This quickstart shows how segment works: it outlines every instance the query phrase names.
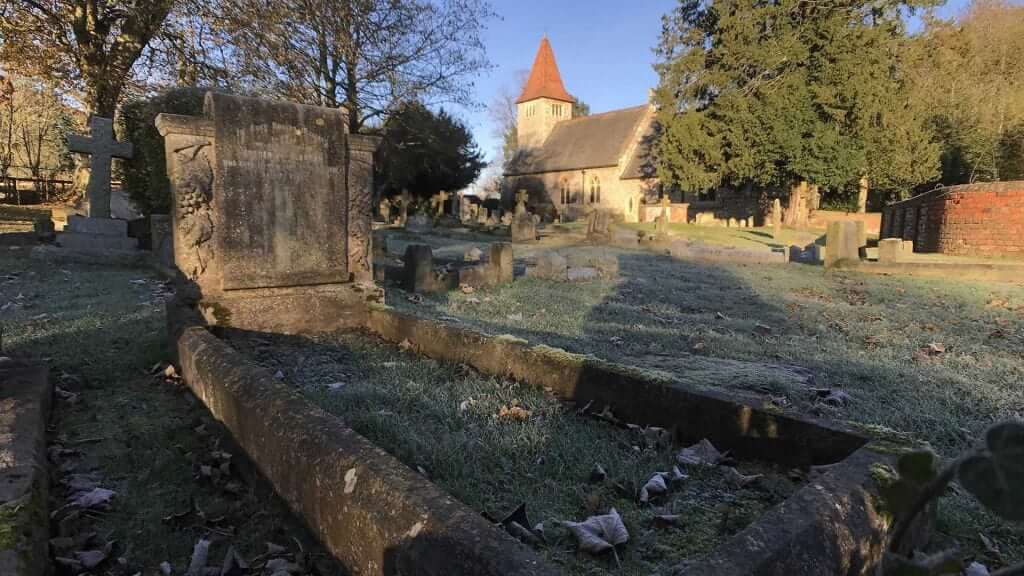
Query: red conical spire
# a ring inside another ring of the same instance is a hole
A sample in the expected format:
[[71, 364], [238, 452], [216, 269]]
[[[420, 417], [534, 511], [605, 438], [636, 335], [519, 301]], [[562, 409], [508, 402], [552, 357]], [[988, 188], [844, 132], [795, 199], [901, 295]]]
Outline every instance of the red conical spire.
[[527, 82], [521, 95], [516, 102], [520, 103], [540, 98], [548, 98], [572, 103], [573, 99], [566, 90], [563, 85], [552, 48], [546, 36], [542, 40], [534, 61], [532, 69]]

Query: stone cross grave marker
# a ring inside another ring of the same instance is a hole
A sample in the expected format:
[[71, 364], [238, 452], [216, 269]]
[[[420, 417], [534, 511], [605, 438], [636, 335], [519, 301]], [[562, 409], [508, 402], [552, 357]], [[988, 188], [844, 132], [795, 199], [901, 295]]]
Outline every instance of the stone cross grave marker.
[[91, 155], [91, 168], [87, 188], [87, 194], [89, 201], [89, 218], [110, 218], [111, 174], [111, 158], [131, 159], [133, 154], [132, 143], [115, 141], [114, 136], [112, 119], [92, 115], [90, 119], [90, 136], [76, 135], [68, 135], [68, 147], [69, 151]]
[[441, 190], [435, 197], [436, 207], [436, 215], [440, 217], [444, 215], [444, 206], [447, 201], [451, 195], [445, 191]]

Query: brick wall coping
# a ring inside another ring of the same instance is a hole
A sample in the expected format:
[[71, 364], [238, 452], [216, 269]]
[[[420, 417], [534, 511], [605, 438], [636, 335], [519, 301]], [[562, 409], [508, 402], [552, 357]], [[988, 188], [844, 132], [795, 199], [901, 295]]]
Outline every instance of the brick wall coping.
[[1007, 193], [1018, 191], [1024, 192], [1024, 180], [1016, 180], [1014, 181], [986, 182], [948, 186], [941, 186], [904, 200], [889, 204], [884, 208], [889, 209], [922, 201], [927, 198], [935, 198], [944, 197], [956, 193], [982, 193], [986, 192]]

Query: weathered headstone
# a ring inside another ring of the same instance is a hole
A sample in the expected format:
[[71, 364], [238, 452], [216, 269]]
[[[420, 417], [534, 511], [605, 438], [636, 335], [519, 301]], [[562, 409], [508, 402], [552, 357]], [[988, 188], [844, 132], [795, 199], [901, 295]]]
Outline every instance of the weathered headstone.
[[390, 199], [386, 198], [382, 198], [379, 204], [379, 212], [380, 216], [385, 223], [391, 223], [391, 212], [392, 204]]
[[527, 209], [526, 202], [528, 198], [528, 192], [525, 190], [521, 190], [516, 193], [517, 201], [515, 208], [515, 215], [518, 216], [527, 213]]
[[564, 281], [567, 279], [567, 271], [568, 263], [565, 257], [553, 251], [539, 253], [536, 257], [536, 264], [527, 269], [527, 275], [531, 277], [549, 280]]
[[606, 243], [610, 241], [610, 216], [606, 211], [599, 209], [593, 209], [587, 216], [587, 229], [586, 236], [588, 241], [594, 243]]
[[879, 262], [898, 262], [903, 259], [904, 241], [897, 238], [880, 239], [878, 246], [878, 258]]
[[515, 209], [515, 214], [511, 222], [511, 236], [513, 241], [520, 242], [531, 242], [535, 241], [537, 236], [536, 229], [536, 224], [532, 215], [528, 213], [526, 205], [528, 194], [526, 190], [520, 190], [517, 194], [517, 203]]
[[380, 299], [380, 293], [372, 287], [371, 218], [373, 153], [380, 139], [348, 133], [345, 114], [340, 110], [207, 92], [203, 118], [162, 114], [155, 120], [164, 140], [174, 204], [172, 216], [176, 265], [201, 293], [200, 309], [210, 322], [248, 329], [295, 332], [331, 329], [360, 323], [366, 314], [366, 301]]
[[655, 227], [656, 238], [663, 239], [668, 236], [668, 226], [670, 219], [670, 199], [668, 195], [663, 195], [661, 199], [662, 212], [656, 220]]
[[151, 251], [155, 260], [160, 266], [170, 269], [174, 267], [174, 252], [172, 236], [172, 225], [170, 216], [166, 214], [151, 214], [149, 219], [150, 223]]
[[444, 211], [445, 204], [451, 195], [445, 191], [441, 191], [432, 198], [432, 203], [435, 208], [435, 214], [439, 217], [444, 216], [445, 212]]
[[855, 222], [847, 221], [838, 221], [829, 223], [826, 238], [825, 265], [829, 267], [842, 263], [856, 263], [860, 261], [859, 233]]
[[400, 197], [400, 206], [399, 225], [404, 227], [407, 222], [412, 201], [412, 197], [408, 190], [403, 190]]
[[430, 246], [419, 244], [412, 244], [406, 247], [404, 258], [404, 266], [405, 276], [404, 289], [410, 292], [422, 292], [431, 291], [434, 287], [434, 276], [432, 250]]
[[489, 259], [490, 266], [494, 268], [495, 280], [498, 284], [512, 282], [514, 277], [514, 257], [512, 245], [504, 242], [492, 243], [490, 248]]
[[430, 232], [433, 228], [433, 221], [431, 217], [425, 214], [415, 214], [408, 217], [405, 223], [405, 229], [411, 232], [418, 233], [425, 233]]
[[778, 239], [781, 235], [783, 217], [781, 203], [780, 199], [776, 198], [773, 200], [771, 217], [772, 227], [772, 234], [773, 238]]
[[53, 240], [55, 237], [55, 225], [52, 218], [47, 216], [36, 218], [33, 222], [33, 230], [35, 235], [38, 240], [46, 242]]

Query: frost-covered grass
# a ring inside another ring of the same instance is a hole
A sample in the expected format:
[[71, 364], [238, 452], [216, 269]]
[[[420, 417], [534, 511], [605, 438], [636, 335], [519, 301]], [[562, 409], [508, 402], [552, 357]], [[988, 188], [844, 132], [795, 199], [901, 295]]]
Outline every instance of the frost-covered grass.
[[[695, 558], [751, 522], [772, 505], [790, 494], [794, 486], [788, 478], [758, 464], [740, 463], [741, 472], [765, 472], [767, 476], [745, 490], [728, 485], [723, 469], [690, 471], [691, 477], [653, 506], [637, 503], [637, 492], [655, 472], [671, 471], [678, 446], [645, 443], [641, 433], [584, 415], [538, 388], [480, 374], [463, 366], [417, 357], [363, 334], [339, 334], [314, 339], [252, 334], [231, 336], [228, 341], [307, 396], [410, 467], [420, 471], [459, 500], [497, 521], [524, 502], [531, 524], [544, 522], [547, 543], [537, 549], [569, 574], [655, 574], [687, 558]], [[575, 542], [558, 522], [607, 513], [613, 506], [623, 516], [631, 541], [618, 552], [623, 568], [619, 570], [611, 556], [593, 558], [577, 552]], [[680, 527], [653, 528], [652, 517], [661, 514], [681, 514]], [[606, 481], [593, 483], [588, 478], [595, 465], [600, 465], [609, 473]], [[501, 416], [503, 409], [519, 416]]]
[[[58, 482], [68, 473], [94, 475], [100, 486], [116, 491], [109, 510], [84, 512], [77, 521], [61, 522], [61, 536], [77, 537], [94, 531], [104, 541], [116, 541], [113, 558], [95, 570], [94, 574], [161, 574], [159, 565], [166, 560], [178, 575], [186, 570], [197, 539], [215, 536], [210, 553], [211, 564], [220, 562], [230, 545], [248, 560], [265, 552], [267, 540], [295, 549], [292, 536], [299, 537], [317, 558], [325, 558], [265, 482], [245, 482], [232, 470], [232, 480], [241, 483], [241, 490], [234, 494], [198, 475], [199, 464], [209, 461], [211, 451], [227, 449], [226, 433], [183, 386], [164, 383], [151, 373], [153, 366], [166, 359], [166, 333], [162, 284], [149, 270], [30, 260], [28, 247], [0, 247], [0, 319], [4, 354], [35, 357], [49, 365], [53, 384], [77, 395], [74, 403], [55, 399], [49, 443], [73, 451], [51, 470], [51, 512], [63, 505], [66, 492]], [[122, 569], [114, 564], [120, 555], [129, 563]], [[335, 574], [337, 569], [327, 562], [325, 574]], [[3, 538], [3, 513], [0, 509], [0, 542]]]
[[[388, 303], [400, 310], [427, 317], [447, 317], [492, 334], [510, 333], [529, 340], [642, 367], [646, 355], [665, 355], [701, 366], [702, 384], [762, 395], [766, 401], [781, 402], [803, 413], [846, 421], [870, 431], [907, 433], [934, 446], [943, 456], [952, 457], [971, 444], [991, 422], [1024, 415], [1024, 284], [972, 282], [970, 278], [914, 278], [827, 271], [821, 267], [717, 265], [686, 262], [648, 252], [610, 250], [620, 259], [621, 280], [568, 284], [519, 277], [512, 285], [466, 294], [456, 292], [425, 298], [422, 304], [411, 303], [400, 290], [389, 289]], [[966, 550], [983, 552], [978, 533], [997, 539], [1006, 558], [1024, 559], [1024, 529], [1001, 522], [982, 511], [970, 498], [955, 494], [942, 501], [939, 528], [958, 538]], [[844, 407], [822, 406], [806, 389], [760, 388], [725, 371], [717, 377], [705, 368], [716, 358], [799, 365], [814, 372], [817, 386], [843, 389], [851, 397]], [[925, 358], [917, 351], [931, 343], [943, 344], [946, 352]]]

